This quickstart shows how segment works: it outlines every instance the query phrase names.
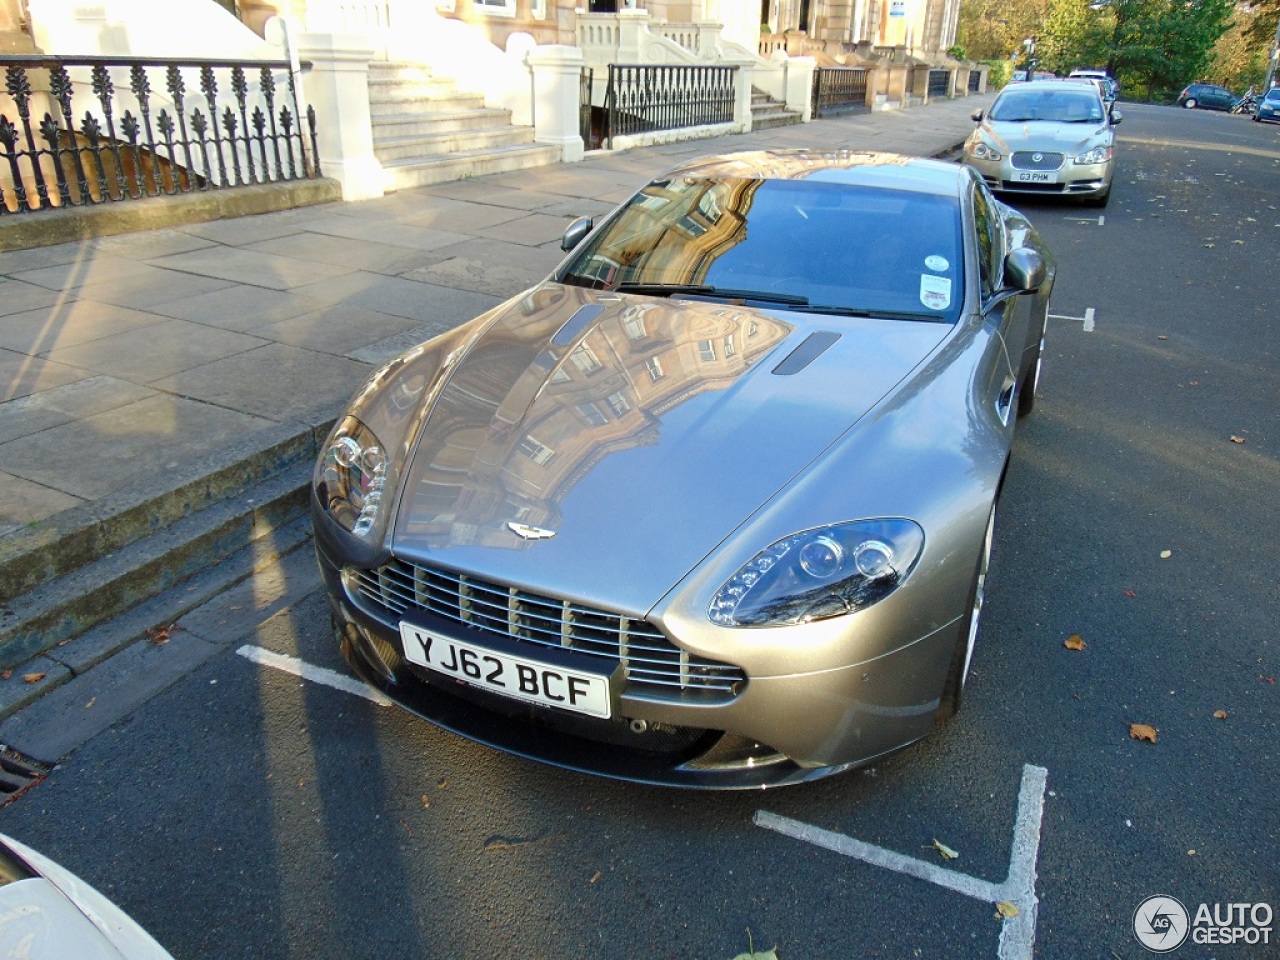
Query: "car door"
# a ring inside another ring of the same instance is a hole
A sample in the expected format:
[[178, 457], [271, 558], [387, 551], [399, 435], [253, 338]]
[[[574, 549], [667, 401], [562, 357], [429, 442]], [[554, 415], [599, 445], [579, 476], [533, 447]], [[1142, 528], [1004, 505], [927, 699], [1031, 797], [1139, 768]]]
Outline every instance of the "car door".
[[[1002, 423], [1011, 428], [1017, 379], [1028, 334], [1030, 312], [1025, 297], [1014, 297], [995, 307], [986, 316], [986, 322], [995, 328], [1000, 356], [990, 371], [986, 388], [987, 395]], [[978, 251], [981, 292], [984, 301], [1003, 286], [1003, 263], [1010, 246], [1010, 239], [1005, 229], [1000, 205], [983, 182], [975, 178], [971, 200]]]

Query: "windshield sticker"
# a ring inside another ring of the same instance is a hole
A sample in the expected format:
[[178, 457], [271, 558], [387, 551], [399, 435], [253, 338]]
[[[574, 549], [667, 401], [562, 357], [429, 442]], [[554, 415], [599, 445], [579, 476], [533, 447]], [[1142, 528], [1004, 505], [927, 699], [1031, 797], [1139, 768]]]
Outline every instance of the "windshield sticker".
[[922, 274], [920, 288], [920, 301], [926, 307], [933, 310], [943, 310], [949, 307], [951, 300], [951, 279], [944, 277]]
[[925, 260], [925, 266], [930, 270], [937, 272], [945, 272], [949, 267], [948, 261], [943, 257], [936, 255], [930, 255]]

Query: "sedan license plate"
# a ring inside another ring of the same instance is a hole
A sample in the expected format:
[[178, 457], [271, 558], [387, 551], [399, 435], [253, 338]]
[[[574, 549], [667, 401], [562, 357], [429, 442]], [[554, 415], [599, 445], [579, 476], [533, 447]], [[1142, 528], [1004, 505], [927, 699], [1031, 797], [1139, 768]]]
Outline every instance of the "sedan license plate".
[[1051, 182], [1051, 175], [1046, 172], [1024, 172], [1017, 173], [1016, 180], [1024, 182]]
[[567, 669], [561, 666], [515, 656], [427, 631], [403, 621], [400, 628], [406, 658], [415, 664], [496, 694], [546, 706], [555, 707], [599, 718], [609, 718], [611, 714], [608, 679], [605, 675]]

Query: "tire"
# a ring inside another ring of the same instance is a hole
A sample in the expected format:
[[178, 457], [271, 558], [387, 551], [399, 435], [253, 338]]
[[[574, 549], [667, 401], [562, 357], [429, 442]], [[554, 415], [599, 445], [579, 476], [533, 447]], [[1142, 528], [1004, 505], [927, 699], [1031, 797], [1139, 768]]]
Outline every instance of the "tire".
[[985, 598], [985, 590], [993, 538], [996, 508], [994, 503], [990, 512], [985, 534], [969, 595], [969, 621], [964, 635], [957, 645], [946, 682], [941, 696], [936, 718], [938, 722], [944, 722], [954, 716], [960, 707], [976, 641], [980, 618]]
[[1024, 418], [1034, 410], [1036, 391], [1041, 378], [1042, 362], [1042, 355], [1045, 344], [1047, 329], [1047, 309], [1046, 317], [1042, 327], [1040, 337], [1033, 354], [1021, 370], [1019, 391], [1017, 401], [1017, 418]]
[[1193, 98], [1189, 98], [1183, 104], [1184, 108], [1189, 109], [1194, 109], [1197, 105], [1197, 101]]

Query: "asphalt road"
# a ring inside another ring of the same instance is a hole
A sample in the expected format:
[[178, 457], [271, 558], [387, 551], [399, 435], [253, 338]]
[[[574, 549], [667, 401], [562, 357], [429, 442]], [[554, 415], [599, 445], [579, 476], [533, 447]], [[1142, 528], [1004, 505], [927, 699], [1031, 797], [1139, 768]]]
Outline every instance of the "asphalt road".
[[[226, 652], [81, 749], [0, 816], [0, 828], [59, 860], [112, 896], [181, 960], [200, 958], [734, 958], [753, 944], [782, 958], [992, 958], [1017, 935], [987, 901], [756, 825], [763, 810], [990, 884], [1027, 858], [1027, 824], [1038, 828], [1035, 957], [1076, 959], [1146, 957], [1133, 932], [1134, 909], [1149, 895], [1170, 894], [1188, 905], [1266, 902], [1280, 914], [1276, 777], [1280, 660], [1277, 520], [1280, 510], [1280, 337], [1270, 279], [1280, 242], [1280, 129], [1225, 115], [1123, 104], [1119, 177], [1108, 209], [1020, 202], [1061, 258], [1045, 371], [1036, 411], [1021, 423], [999, 516], [988, 601], [964, 710], [938, 735], [870, 769], [783, 791], [722, 795], [634, 787], [548, 769], [464, 742], [398, 711]], [[242, 640], [344, 673], [307, 555], [285, 562], [299, 597]], [[242, 591], [208, 613], [201, 630], [245, 633], [253, 598]], [[1278, 946], [1185, 944], [1174, 957], [1223, 959], [1278, 955]], [[1029, 767], [1047, 770], [1047, 793], [1019, 821], [1019, 791]], [[1156, 727], [1156, 744], [1130, 739], [1130, 723]], [[960, 854], [945, 865], [934, 841]]]

